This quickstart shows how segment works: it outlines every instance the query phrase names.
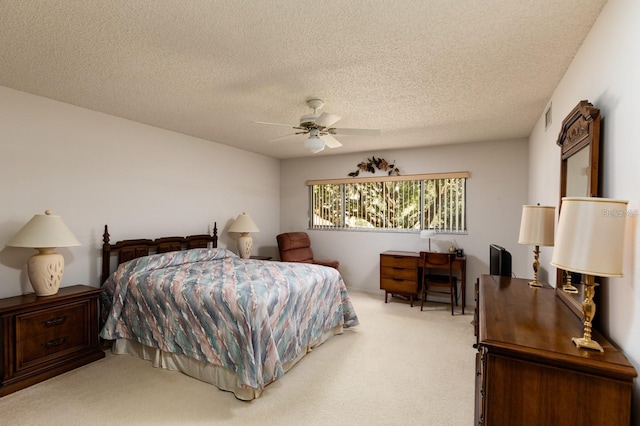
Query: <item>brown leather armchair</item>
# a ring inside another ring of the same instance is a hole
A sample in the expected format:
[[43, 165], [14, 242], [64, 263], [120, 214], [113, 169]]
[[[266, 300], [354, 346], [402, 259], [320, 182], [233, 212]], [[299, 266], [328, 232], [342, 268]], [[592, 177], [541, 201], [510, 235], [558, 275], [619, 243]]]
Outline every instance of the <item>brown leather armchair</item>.
[[315, 259], [310, 244], [310, 240], [308, 234], [304, 232], [291, 232], [277, 235], [277, 240], [281, 261], [290, 262], [312, 263], [331, 267], [338, 269], [339, 265], [339, 261], [330, 259]]

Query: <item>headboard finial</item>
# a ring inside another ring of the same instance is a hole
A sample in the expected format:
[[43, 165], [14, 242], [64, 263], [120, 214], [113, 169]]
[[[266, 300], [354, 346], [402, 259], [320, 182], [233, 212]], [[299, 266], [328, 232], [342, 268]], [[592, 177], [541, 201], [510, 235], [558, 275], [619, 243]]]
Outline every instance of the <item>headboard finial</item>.
[[110, 236], [108, 232], [108, 227], [105, 223], [103, 238], [103, 243], [105, 244], [109, 244]]

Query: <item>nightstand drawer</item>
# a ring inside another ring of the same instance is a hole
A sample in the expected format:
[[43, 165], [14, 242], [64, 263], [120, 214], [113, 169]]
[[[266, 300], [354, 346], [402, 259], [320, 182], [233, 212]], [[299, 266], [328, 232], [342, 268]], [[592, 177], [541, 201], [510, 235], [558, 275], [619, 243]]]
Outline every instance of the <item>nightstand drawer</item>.
[[45, 310], [16, 316], [16, 337], [19, 342], [43, 336], [47, 339], [54, 338], [66, 333], [71, 329], [83, 325], [88, 319], [88, 305], [85, 301], [78, 303], [59, 307], [55, 307]]
[[64, 330], [58, 335], [54, 336], [42, 335], [20, 342], [17, 347], [16, 356], [16, 369], [19, 370], [44, 362], [48, 362], [55, 358], [66, 356], [70, 353], [89, 347], [88, 335], [83, 324], [73, 328], [68, 328]]
[[16, 315], [16, 370], [20, 370], [58, 357], [67, 355], [74, 351], [86, 348], [90, 345], [89, 336], [87, 325], [89, 321], [90, 304], [95, 302], [83, 301], [46, 309], [36, 312]]

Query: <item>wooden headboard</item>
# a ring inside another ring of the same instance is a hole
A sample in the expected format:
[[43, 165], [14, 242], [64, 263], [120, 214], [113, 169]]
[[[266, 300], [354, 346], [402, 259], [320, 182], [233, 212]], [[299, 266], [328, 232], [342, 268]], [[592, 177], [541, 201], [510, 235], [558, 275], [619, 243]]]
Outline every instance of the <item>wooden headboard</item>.
[[110, 275], [111, 267], [111, 257], [117, 253], [117, 265], [130, 260], [152, 254], [170, 252], [198, 248], [207, 248], [211, 242], [213, 248], [216, 248], [218, 239], [217, 232], [217, 226], [214, 222], [213, 232], [212, 235], [206, 234], [193, 235], [185, 237], [165, 237], [153, 239], [141, 239], [123, 240], [119, 241], [114, 244], [110, 244], [109, 239], [108, 226], [105, 225], [103, 237], [102, 263], [101, 284], [105, 282]]

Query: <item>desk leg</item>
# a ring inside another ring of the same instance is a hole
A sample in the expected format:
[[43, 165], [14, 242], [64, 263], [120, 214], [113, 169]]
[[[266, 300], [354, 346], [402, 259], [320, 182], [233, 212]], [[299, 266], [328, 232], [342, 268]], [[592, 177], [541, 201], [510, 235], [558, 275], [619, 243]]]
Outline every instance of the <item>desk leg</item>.
[[461, 302], [462, 308], [462, 314], [464, 315], [465, 310], [466, 290], [466, 265], [462, 268], [461, 277], [461, 290], [462, 304]]

